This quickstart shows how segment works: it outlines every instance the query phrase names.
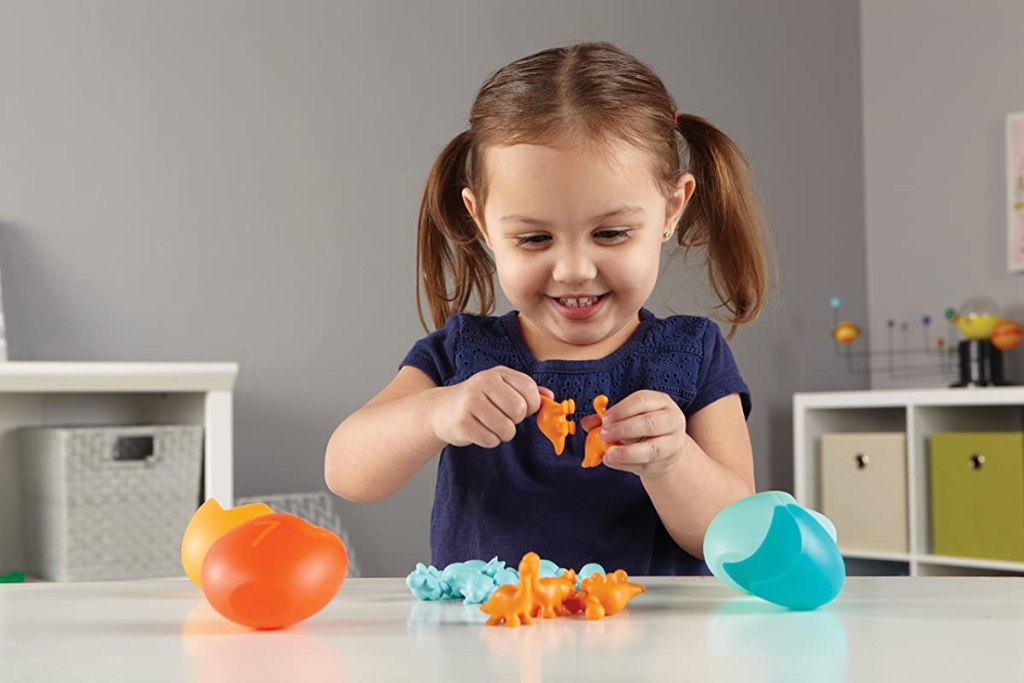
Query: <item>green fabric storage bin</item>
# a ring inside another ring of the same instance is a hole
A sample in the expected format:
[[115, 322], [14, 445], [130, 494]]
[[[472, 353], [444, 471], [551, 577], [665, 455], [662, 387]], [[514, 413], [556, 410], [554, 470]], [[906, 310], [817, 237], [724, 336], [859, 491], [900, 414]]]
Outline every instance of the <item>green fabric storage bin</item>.
[[933, 434], [931, 438], [931, 513], [933, 550], [935, 554], [943, 555], [1024, 562], [1024, 432], [950, 432]]

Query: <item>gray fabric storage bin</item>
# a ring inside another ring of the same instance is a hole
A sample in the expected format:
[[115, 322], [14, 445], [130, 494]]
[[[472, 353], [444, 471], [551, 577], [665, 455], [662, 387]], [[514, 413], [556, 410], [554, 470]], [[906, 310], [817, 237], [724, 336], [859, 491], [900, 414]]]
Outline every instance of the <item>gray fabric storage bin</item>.
[[109, 580], [183, 575], [179, 550], [183, 532], [199, 503], [203, 445], [202, 426], [160, 425], [155, 426], [35, 427], [18, 429], [18, 452], [22, 497], [22, 536], [27, 573], [58, 581]]

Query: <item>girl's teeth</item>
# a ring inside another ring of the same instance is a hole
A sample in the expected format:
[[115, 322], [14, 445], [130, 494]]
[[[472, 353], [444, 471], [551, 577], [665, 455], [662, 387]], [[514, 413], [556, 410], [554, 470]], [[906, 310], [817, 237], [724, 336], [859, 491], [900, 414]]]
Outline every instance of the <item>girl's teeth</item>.
[[559, 299], [560, 303], [569, 307], [583, 307], [591, 305], [597, 301], [597, 297], [588, 297], [586, 298], [565, 298]]

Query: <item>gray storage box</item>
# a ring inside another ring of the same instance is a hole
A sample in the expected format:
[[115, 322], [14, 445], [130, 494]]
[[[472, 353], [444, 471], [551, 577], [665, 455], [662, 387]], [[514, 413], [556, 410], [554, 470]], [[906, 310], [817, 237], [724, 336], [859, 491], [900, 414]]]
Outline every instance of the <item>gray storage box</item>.
[[22, 497], [22, 532], [26, 572], [56, 581], [108, 580], [183, 575], [180, 556], [181, 535], [199, 503], [202, 459], [202, 426], [161, 425], [114, 427], [38, 427], [18, 429], [18, 452]]

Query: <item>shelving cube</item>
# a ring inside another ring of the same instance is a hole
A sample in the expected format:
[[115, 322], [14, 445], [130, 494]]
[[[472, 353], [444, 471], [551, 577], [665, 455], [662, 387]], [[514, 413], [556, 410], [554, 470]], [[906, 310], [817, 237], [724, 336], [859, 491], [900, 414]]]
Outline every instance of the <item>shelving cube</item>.
[[[844, 544], [842, 525], [837, 525], [840, 549], [845, 557], [885, 573], [906, 573], [912, 575], [1024, 575], [1024, 561], [938, 554], [933, 547], [930, 452], [932, 435], [950, 432], [1024, 432], [1024, 386], [796, 393], [793, 400], [794, 462], [794, 495], [802, 505], [820, 510], [822, 505], [821, 439], [827, 433], [906, 433], [906, 522], [908, 546], [905, 552], [874, 548], [859, 548]], [[865, 510], [875, 501], [864, 501]]]

